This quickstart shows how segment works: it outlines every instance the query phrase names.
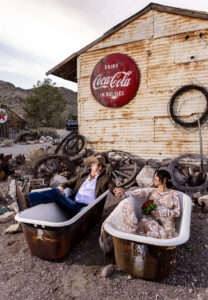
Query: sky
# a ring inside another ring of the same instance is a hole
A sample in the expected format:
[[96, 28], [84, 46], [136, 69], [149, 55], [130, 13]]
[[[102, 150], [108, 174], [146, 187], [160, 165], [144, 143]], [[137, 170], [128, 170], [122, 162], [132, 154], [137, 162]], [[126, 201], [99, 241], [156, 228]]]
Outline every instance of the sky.
[[[150, 3], [150, 1], [142, 0], [0, 0], [0, 80], [13, 83], [16, 87], [20, 87], [26, 89], [32, 88], [38, 80], [42, 80], [46, 77], [45, 73], [72, 54], [101, 36], [105, 32], [114, 26], [142, 9]], [[208, 12], [208, 0], [167, 0], [161, 1], [154, 1], [160, 4]], [[77, 89], [77, 84], [64, 80], [51, 74], [49, 77], [58, 86], [63, 86], [75, 90]]]

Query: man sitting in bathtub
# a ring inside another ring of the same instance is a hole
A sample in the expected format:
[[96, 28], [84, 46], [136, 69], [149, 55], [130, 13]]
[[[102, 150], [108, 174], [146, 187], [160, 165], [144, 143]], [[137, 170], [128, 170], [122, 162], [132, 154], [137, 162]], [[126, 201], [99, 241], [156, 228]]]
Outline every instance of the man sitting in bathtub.
[[[90, 171], [81, 172], [75, 177], [61, 184], [56, 188], [44, 191], [39, 192], [35, 192], [24, 195], [21, 191], [17, 185], [17, 203], [20, 211], [33, 206], [46, 203], [55, 202], [66, 211], [70, 218], [71, 218], [75, 215], [94, 200], [108, 189], [112, 190], [115, 187], [109, 175], [105, 173], [105, 158], [101, 156], [93, 157], [95, 156], [90, 156], [84, 162], [90, 167]], [[70, 193], [65, 194], [65, 188], [70, 188]]]

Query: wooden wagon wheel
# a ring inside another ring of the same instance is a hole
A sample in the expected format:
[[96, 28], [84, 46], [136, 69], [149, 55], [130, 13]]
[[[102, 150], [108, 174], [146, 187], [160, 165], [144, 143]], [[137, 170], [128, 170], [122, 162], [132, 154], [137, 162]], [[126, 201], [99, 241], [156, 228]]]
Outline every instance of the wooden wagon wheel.
[[56, 155], [62, 148], [63, 153], [70, 156], [72, 155], [72, 156], [77, 154], [84, 148], [85, 142], [84, 137], [80, 135], [76, 134], [71, 134], [71, 133], [65, 137], [57, 147], [55, 151]]
[[50, 155], [48, 156], [43, 158], [38, 161], [34, 168], [34, 176], [37, 178], [43, 178], [47, 181], [49, 181], [52, 176], [56, 174], [58, 174], [62, 172], [67, 171], [72, 175], [74, 174], [75, 167], [73, 162], [69, 161], [69, 159], [67, 157], [58, 155]]
[[113, 182], [114, 182], [117, 187], [122, 187], [127, 188], [131, 186], [135, 183], [135, 178], [138, 172], [138, 167], [134, 158], [131, 154], [127, 153], [128, 152], [113, 150], [109, 150], [111, 151], [106, 152], [106, 156], [107, 160], [110, 164], [109, 173], [111, 174]]
[[67, 155], [75, 155], [79, 153], [84, 147], [85, 143], [84, 137], [80, 135], [76, 134], [75, 135], [68, 139], [65, 143], [63, 147], [63, 153]]

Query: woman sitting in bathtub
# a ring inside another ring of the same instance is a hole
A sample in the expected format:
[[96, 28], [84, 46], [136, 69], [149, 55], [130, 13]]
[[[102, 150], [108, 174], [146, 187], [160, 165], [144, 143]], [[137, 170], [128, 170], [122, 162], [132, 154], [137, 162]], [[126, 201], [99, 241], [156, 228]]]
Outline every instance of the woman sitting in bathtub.
[[[109, 222], [116, 228], [121, 231], [136, 234], [141, 234], [149, 237], [165, 239], [174, 237], [176, 235], [175, 228], [174, 218], [180, 216], [180, 204], [177, 192], [169, 189], [172, 185], [170, 181], [171, 179], [170, 174], [165, 170], [157, 170], [154, 175], [154, 183], [156, 188], [135, 189], [135, 190], [124, 192], [124, 188], [115, 188], [114, 191], [116, 197], [120, 199], [124, 198], [104, 222]], [[140, 196], [142, 203], [146, 200], [153, 200], [157, 207], [155, 211], [152, 211], [150, 215], [143, 215], [139, 221], [136, 216], [134, 208], [134, 202], [139, 201], [139, 199], [132, 199], [136, 196]], [[100, 240], [100, 244], [104, 251], [108, 252], [112, 246], [111, 237], [104, 231], [104, 227], [102, 224]]]

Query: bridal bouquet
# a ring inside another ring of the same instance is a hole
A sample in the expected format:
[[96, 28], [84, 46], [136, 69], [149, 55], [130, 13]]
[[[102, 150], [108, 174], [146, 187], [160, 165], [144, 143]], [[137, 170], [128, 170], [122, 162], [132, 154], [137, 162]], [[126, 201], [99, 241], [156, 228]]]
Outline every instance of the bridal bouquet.
[[[151, 215], [151, 212], [156, 210], [157, 209], [157, 205], [154, 202], [154, 200], [146, 200], [142, 206], [142, 214], [147, 215]], [[155, 220], [162, 226], [162, 221], [159, 219]]]

